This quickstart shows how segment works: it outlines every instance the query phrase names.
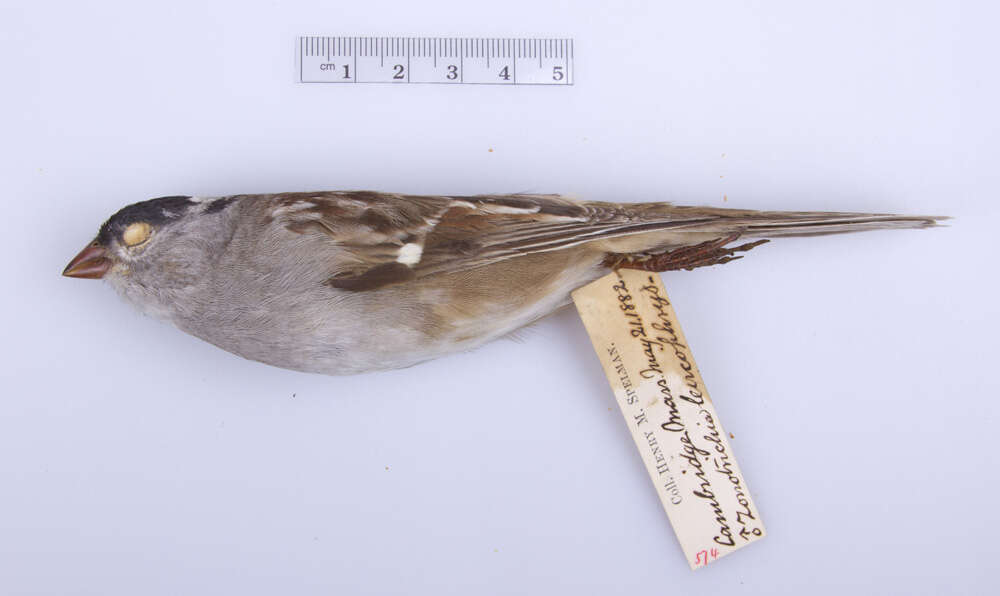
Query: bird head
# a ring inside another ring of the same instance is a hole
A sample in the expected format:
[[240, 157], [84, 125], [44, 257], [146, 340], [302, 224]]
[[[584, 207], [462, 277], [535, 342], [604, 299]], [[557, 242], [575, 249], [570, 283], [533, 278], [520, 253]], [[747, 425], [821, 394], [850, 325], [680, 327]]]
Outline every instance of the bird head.
[[218, 199], [208, 202], [185, 196], [172, 196], [152, 199], [127, 206], [110, 217], [100, 228], [95, 238], [64, 268], [63, 275], [70, 277], [107, 280], [127, 298], [147, 310], [159, 310], [168, 303], [170, 293], [197, 283], [209, 271], [214, 247], [227, 240], [220, 212], [229, 204], [230, 199]]

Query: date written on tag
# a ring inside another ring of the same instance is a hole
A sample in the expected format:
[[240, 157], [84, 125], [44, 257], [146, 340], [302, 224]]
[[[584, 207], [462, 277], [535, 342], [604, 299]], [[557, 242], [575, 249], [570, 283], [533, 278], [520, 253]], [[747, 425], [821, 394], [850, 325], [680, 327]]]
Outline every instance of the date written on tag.
[[658, 274], [622, 269], [573, 292], [573, 299], [591, 339], [637, 447], [691, 568], [697, 569], [765, 536], [765, 529], [674, 312]]

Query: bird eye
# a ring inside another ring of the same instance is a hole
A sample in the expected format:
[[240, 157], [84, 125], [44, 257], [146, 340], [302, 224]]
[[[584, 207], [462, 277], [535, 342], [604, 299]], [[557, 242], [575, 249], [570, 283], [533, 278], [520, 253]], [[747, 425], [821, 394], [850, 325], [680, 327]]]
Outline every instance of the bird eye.
[[129, 247], [137, 246], [147, 241], [152, 233], [152, 226], [145, 222], [135, 222], [126, 227], [122, 235], [122, 240], [125, 245]]

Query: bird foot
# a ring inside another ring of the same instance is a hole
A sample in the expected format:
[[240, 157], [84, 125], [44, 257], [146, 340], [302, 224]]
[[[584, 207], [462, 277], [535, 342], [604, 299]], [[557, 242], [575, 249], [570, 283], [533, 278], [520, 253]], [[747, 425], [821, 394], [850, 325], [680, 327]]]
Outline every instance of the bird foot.
[[614, 269], [635, 269], [652, 272], [660, 272], [676, 270], [691, 270], [695, 268], [725, 263], [742, 258], [734, 253], [748, 251], [769, 241], [764, 239], [725, 249], [725, 245], [738, 239], [741, 234], [733, 234], [723, 238], [659, 253], [640, 253], [628, 254], [610, 253], [606, 256], [603, 264]]

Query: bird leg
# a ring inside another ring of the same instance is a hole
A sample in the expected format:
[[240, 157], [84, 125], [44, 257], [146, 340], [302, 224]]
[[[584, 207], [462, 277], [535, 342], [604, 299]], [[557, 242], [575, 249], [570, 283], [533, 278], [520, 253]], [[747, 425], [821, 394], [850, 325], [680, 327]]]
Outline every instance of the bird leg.
[[659, 253], [635, 253], [631, 254], [609, 253], [603, 262], [605, 266], [615, 269], [635, 269], [653, 272], [660, 272], [676, 270], [691, 270], [695, 268], [725, 263], [742, 258], [742, 256], [735, 256], [735, 252], [744, 252], [769, 241], [764, 239], [725, 249], [725, 245], [736, 240], [741, 234], [736, 234], [690, 246], [686, 246]]

